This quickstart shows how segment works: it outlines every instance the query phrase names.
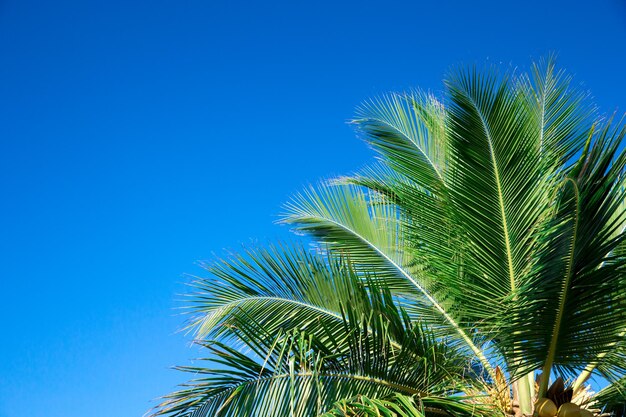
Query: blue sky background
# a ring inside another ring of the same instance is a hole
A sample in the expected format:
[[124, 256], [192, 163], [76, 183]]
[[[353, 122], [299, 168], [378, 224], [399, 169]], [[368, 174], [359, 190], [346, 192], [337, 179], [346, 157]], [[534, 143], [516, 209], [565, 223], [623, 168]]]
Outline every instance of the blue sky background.
[[178, 293], [185, 292], [186, 273], [202, 273], [195, 263], [244, 242], [291, 238], [286, 228], [273, 225], [281, 206], [294, 191], [320, 178], [355, 171], [373, 156], [345, 123], [362, 100], [384, 92], [418, 86], [440, 92], [445, 71], [459, 63], [490, 62], [527, 68], [531, 60], [556, 51], [560, 64], [592, 91], [603, 112], [626, 107], [626, 7], [624, 1], [498, 1], [370, 2], [132, 1], [58, 1], [0, 0], [0, 417], [81, 417], [140, 416], [155, 404], [151, 400], [170, 391], [187, 377], [167, 368], [197, 356], [179, 329], [184, 319], [177, 315]]

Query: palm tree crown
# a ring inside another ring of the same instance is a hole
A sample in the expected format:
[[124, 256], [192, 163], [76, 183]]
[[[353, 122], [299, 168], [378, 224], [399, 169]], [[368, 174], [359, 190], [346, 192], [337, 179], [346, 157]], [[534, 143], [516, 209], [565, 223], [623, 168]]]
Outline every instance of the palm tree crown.
[[[190, 383], [165, 398], [155, 413], [171, 416], [311, 416], [534, 415], [553, 417], [558, 412], [561, 417], [586, 416], [603, 412], [624, 412], [626, 380], [626, 253], [624, 195], [625, 153], [621, 146], [626, 131], [621, 122], [599, 117], [586, 94], [572, 87], [571, 79], [549, 60], [533, 65], [529, 75], [470, 68], [453, 73], [445, 80], [446, 94], [442, 99], [418, 91], [387, 95], [363, 104], [353, 122], [366, 142], [380, 155], [379, 161], [356, 174], [327, 181], [303, 191], [287, 203], [282, 221], [314, 239], [314, 249], [284, 244], [246, 250], [205, 266], [211, 277], [196, 280], [189, 327], [211, 355], [201, 366], [180, 368], [196, 375]], [[587, 381], [601, 377], [607, 387], [593, 395]]]

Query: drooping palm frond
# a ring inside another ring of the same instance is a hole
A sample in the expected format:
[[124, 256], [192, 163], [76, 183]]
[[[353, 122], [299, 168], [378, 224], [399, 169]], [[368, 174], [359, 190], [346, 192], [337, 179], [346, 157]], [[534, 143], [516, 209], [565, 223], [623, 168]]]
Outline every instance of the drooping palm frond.
[[286, 212], [281, 222], [294, 226], [294, 231], [308, 234], [319, 240], [334, 253], [347, 256], [357, 266], [376, 268], [378, 278], [385, 281], [390, 287], [405, 291], [409, 291], [419, 285], [407, 270], [411, 262], [410, 255], [405, 252], [403, 235], [404, 231], [400, 214], [394, 206], [389, 204], [372, 204], [372, 195], [352, 186], [333, 186], [321, 185], [316, 188], [312, 187], [294, 197], [286, 206]]
[[243, 312], [261, 325], [270, 333], [295, 327], [309, 331], [319, 328], [331, 329], [336, 333], [342, 331], [341, 305], [349, 300], [357, 305], [366, 297], [354, 283], [357, 279], [354, 272], [344, 260], [322, 256], [297, 244], [291, 246], [273, 245], [266, 248], [250, 249], [213, 263], [204, 263], [204, 268], [211, 274], [211, 278], [197, 278], [193, 285], [196, 290], [191, 296], [192, 319], [189, 325], [199, 339], [214, 338], [228, 333], [234, 319], [233, 313]]
[[[353, 175], [335, 180], [338, 184], [356, 185], [369, 190], [370, 204], [387, 205], [392, 212], [402, 213], [398, 220], [403, 233], [402, 246], [410, 271], [429, 294], [452, 316], [459, 322], [467, 322], [463, 316], [463, 307], [456, 299], [459, 288], [448, 285], [447, 278], [461, 274], [461, 262], [457, 261], [462, 252], [463, 244], [462, 239], [456, 228], [446, 200], [426, 191], [414, 181], [382, 164], [368, 167]], [[464, 288], [465, 293], [462, 297], [467, 297], [468, 288]], [[423, 318], [424, 311], [415, 312]]]
[[402, 207], [404, 205], [401, 201], [402, 197], [400, 192], [405, 184], [411, 184], [412, 182], [409, 178], [399, 173], [383, 163], [378, 163], [366, 167], [350, 175], [341, 176], [330, 181], [330, 185], [337, 185], [342, 186], [349, 185], [362, 187], [372, 192], [385, 197], [392, 203], [396, 204]]
[[213, 355], [210, 362], [214, 363], [213, 368], [201, 367], [178, 368], [202, 376], [190, 382], [183, 390], [169, 395], [160, 406], [159, 415], [204, 417], [217, 415], [226, 416], [314, 416], [322, 412], [325, 406], [330, 406], [335, 398], [354, 395], [355, 392], [365, 391], [374, 396], [387, 395], [393, 391], [389, 385], [368, 376], [336, 369], [320, 369], [321, 359], [316, 352], [312, 352], [306, 336], [299, 334], [290, 334], [266, 344], [267, 353], [265, 358], [254, 360], [225, 345], [217, 347], [206, 345]]
[[444, 304], [436, 299], [426, 286], [433, 281], [419, 268], [411, 254], [413, 250], [404, 246], [403, 236], [406, 224], [410, 219], [404, 219], [393, 204], [372, 204], [368, 194], [357, 188], [348, 186], [322, 186], [317, 189], [310, 189], [305, 193], [296, 196], [287, 206], [287, 213], [282, 221], [295, 226], [296, 231], [308, 233], [320, 240], [332, 251], [347, 257], [352, 262], [356, 269], [365, 271], [376, 270], [375, 278], [405, 299], [410, 298], [404, 306], [416, 316], [428, 323], [431, 328], [438, 330], [442, 336], [451, 337], [474, 353], [489, 372], [494, 373], [491, 365], [469, 331], [448, 312]]
[[422, 396], [441, 395], [481, 383], [480, 377], [471, 370], [471, 360], [432, 335], [419, 324], [414, 324], [396, 308], [388, 291], [372, 292], [376, 284], [370, 283], [368, 308], [364, 309], [353, 303], [342, 305], [343, 334], [338, 337], [319, 329], [316, 335], [296, 329], [272, 334], [245, 314], [236, 312], [236, 326], [231, 328], [232, 334], [249, 351], [245, 354], [219, 342], [202, 343], [214, 354], [209, 361], [210, 367], [185, 367], [180, 369], [202, 375], [181, 390], [167, 397], [158, 410], [158, 414], [199, 417], [214, 416], [219, 409], [220, 416], [315, 416], [328, 409], [339, 400], [361, 394], [373, 398], [384, 397], [397, 393]]
[[[428, 274], [422, 274], [422, 285], [428, 286], [426, 281], [439, 284], [443, 277], [457, 274], [457, 265], [449, 261], [458, 257], [458, 244], [450, 241], [457, 237], [453, 226], [450, 222], [450, 204], [447, 189], [449, 162], [448, 138], [446, 131], [446, 111], [442, 103], [431, 94], [414, 91], [409, 93], [394, 93], [367, 103], [358, 109], [358, 117], [353, 121], [362, 137], [380, 154], [383, 165], [388, 168], [374, 167], [363, 171], [350, 179], [344, 179], [344, 183], [350, 183], [364, 186], [391, 199], [403, 214], [406, 249], [412, 248], [411, 261], [421, 268], [430, 270]], [[449, 290], [435, 295], [439, 303], [443, 304], [445, 299], [450, 297]], [[436, 289], [432, 286], [428, 289], [434, 295]], [[453, 289], [442, 283], [443, 288]]]
[[416, 417], [423, 417], [424, 415], [416, 405], [413, 398], [405, 396], [396, 397], [391, 400], [378, 399], [372, 400], [362, 396], [356, 398], [343, 400], [336, 404], [333, 409], [321, 415], [320, 417]]

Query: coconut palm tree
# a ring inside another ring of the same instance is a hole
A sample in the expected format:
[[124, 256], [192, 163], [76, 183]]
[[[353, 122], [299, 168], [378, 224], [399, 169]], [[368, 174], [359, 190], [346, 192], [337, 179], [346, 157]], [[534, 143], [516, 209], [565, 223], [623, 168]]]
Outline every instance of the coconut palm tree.
[[[626, 380], [626, 256], [624, 189], [626, 153], [621, 147], [626, 131], [621, 121], [599, 117], [587, 94], [573, 87], [570, 76], [556, 69], [552, 59], [533, 65], [530, 74], [499, 73], [496, 68], [459, 70], [447, 77], [443, 99], [417, 91], [383, 96], [363, 104], [353, 122], [361, 136], [379, 154], [379, 161], [353, 175], [330, 180], [304, 190], [286, 205], [282, 222], [312, 239], [313, 247], [283, 244], [246, 250], [206, 265], [210, 277], [196, 279], [189, 324], [199, 344], [211, 354], [197, 366], [180, 368], [195, 374], [195, 380], [165, 398], [155, 413], [173, 416], [311, 416], [534, 415], [568, 417], [613, 412], [624, 415]], [[606, 388], [594, 394], [588, 384], [595, 379]]]

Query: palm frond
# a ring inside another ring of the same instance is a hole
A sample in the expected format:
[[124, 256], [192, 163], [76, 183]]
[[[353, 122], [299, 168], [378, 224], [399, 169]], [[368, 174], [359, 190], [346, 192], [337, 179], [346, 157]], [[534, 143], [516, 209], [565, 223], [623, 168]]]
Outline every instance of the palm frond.
[[[615, 213], [623, 203], [624, 191], [621, 185], [626, 164], [626, 153], [619, 151], [625, 128], [615, 129], [608, 125], [596, 135], [591, 146], [571, 170], [558, 195], [555, 215], [545, 233], [546, 243], [538, 257], [539, 261], [526, 288], [520, 298], [520, 308], [526, 315], [511, 315], [517, 346], [523, 349], [523, 356], [529, 368], [542, 365], [546, 376], [554, 364], [562, 374], [569, 375], [612, 348], [624, 327], [626, 319], [626, 280], [624, 276], [625, 259], [612, 251], [626, 238], [621, 232], [624, 221], [624, 212], [616, 217]], [[546, 377], [541, 390], [546, 389]]]
[[491, 415], [486, 407], [479, 407], [474, 404], [468, 403], [466, 397], [428, 397], [424, 398], [399, 394], [394, 394], [388, 398], [380, 399], [371, 399], [361, 395], [353, 398], [340, 401], [330, 410], [319, 416], [322, 417], [409, 417], [440, 416], [470, 416]]
[[341, 331], [341, 303], [350, 300], [356, 303], [366, 297], [354, 283], [358, 278], [346, 262], [338, 258], [330, 258], [314, 253], [300, 245], [285, 246], [279, 244], [265, 248], [251, 249], [203, 266], [211, 275], [207, 278], [197, 278], [193, 285], [196, 291], [190, 295], [193, 316], [188, 328], [195, 330], [197, 339], [214, 338], [229, 332], [233, 318], [233, 313], [243, 312], [262, 324], [269, 333], [283, 329], [296, 327], [310, 331], [321, 326], [335, 333]]
[[[352, 261], [357, 269], [365, 271], [376, 270], [376, 279], [384, 282], [386, 286], [406, 299], [410, 293], [412, 300], [407, 300], [405, 307], [433, 327], [439, 329], [446, 337], [454, 337], [474, 353], [489, 372], [493, 374], [493, 369], [480, 348], [467, 331], [426, 288], [427, 282], [432, 282], [419, 267], [409, 251], [405, 251], [404, 240], [405, 224], [395, 205], [385, 204], [371, 204], [370, 196], [357, 187], [345, 186], [321, 186], [317, 190], [312, 188], [294, 198], [287, 206], [287, 213], [284, 217], [283, 222], [294, 225], [296, 231], [308, 233], [324, 242], [330, 250], [347, 257]], [[449, 264], [449, 259], [442, 260], [442, 264]]]
[[626, 416], [626, 377], [610, 384], [598, 392], [593, 399], [593, 406], [600, 408], [603, 413], [617, 417], [622, 417]]
[[357, 111], [357, 118], [353, 121], [368, 143], [381, 154], [384, 160], [396, 171], [406, 175], [431, 192], [440, 191], [444, 188], [447, 165], [447, 150], [444, 132], [444, 107], [432, 96], [417, 92], [405, 94], [390, 94], [363, 104]]
[[393, 305], [390, 293], [384, 291], [371, 294], [369, 309], [363, 310], [348, 304], [343, 307], [344, 338], [308, 334], [297, 329], [272, 335], [248, 316], [242, 313], [232, 331], [247, 350], [245, 354], [219, 342], [205, 342], [201, 343], [213, 354], [208, 360], [210, 367], [184, 367], [178, 368], [201, 376], [179, 391], [167, 397], [157, 410], [158, 415], [206, 417], [214, 415], [219, 409], [222, 416], [314, 416], [326, 410], [339, 400], [361, 394], [374, 398], [399, 393], [424, 396], [441, 394], [462, 389], [464, 384], [480, 383], [480, 379], [469, 369], [470, 359], [435, 337], [419, 325], [415, 325]]
[[451, 179], [449, 183], [459, 225], [472, 243], [469, 250], [472, 281], [489, 292], [493, 303], [498, 303], [515, 295], [528, 269], [528, 260], [535, 246], [536, 230], [548, 208], [546, 196], [551, 189], [550, 170], [542, 161], [534, 139], [536, 127], [528, 115], [518, 110], [522, 98], [507, 75], [502, 77], [492, 72], [483, 75], [473, 71], [455, 73], [447, 82], [450, 98], [448, 108], [449, 122]]

